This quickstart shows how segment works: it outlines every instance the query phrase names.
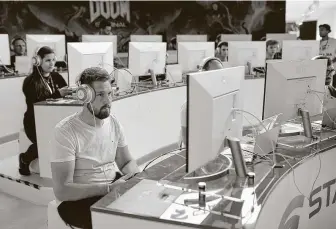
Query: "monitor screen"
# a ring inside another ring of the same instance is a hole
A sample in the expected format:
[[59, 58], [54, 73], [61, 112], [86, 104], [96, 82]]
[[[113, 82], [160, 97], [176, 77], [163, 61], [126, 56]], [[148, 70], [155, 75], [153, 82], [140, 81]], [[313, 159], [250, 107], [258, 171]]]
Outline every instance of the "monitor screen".
[[28, 34], [26, 35], [27, 41], [27, 55], [30, 59], [31, 58], [36, 54], [37, 49], [42, 47], [44, 46], [48, 46], [54, 50], [57, 58], [57, 61], [65, 61], [65, 53], [66, 55], [65, 46], [65, 35], [36, 35]]
[[215, 53], [215, 43], [213, 42], [182, 42], [178, 43], [178, 63], [181, 65], [183, 73], [190, 72], [198, 71], [198, 68], [204, 58], [210, 57], [214, 57]]
[[113, 42], [75, 42], [73, 43], [68, 43], [68, 53], [69, 59], [68, 63], [69, 81], [69, 85], [75, 85], [76, 82], [81, 72], [87, 68], [92, 67], [102, 67], [110, 73], [112, 73], [114, 69], [113, 60]]
[[160, 35], [131, 35], [130, 40], [132, 42], [162, 42], [162, 36]]
[[129, 42], [129, 69], [131, 73], [138, 77], [138, 76], [149, 75], [149, 70], [153, 70], [155, 74], [165, 74], [166, 54], [166, 42]]
[[10, 59], [10, 47], [8, 34], [0, 34], [0, 42], [2, 45], [1, 51], [0, 54], [0, 66], [3, 65], [9, 65], [11, 64]]
[[207, 35], [177, 35], [176, 38], [177, 43], [180, 42], [207, 42]]
[[188, 75], [187, 112], [187, 173], [192, 172], [213, 160], [223, 151], [226, 136], [242, 138], [242, 115], [238, 112], [234, 112], [233, 109], [243, 109], [243, 99], [240, 93], [241, 85], [244, 79], [244, 66], [224, 69], [192, 73]]
[[250, 34], [221, 34], [220, 39], [220, 41], [224, 41], [228, 42], [233, 41], [252, 41], [252, 35]]
[[321, 114], [323, 105], [322, 105], [325, 89], [325, 81], [327, 64], [327, 60], [308, 60], [304, 61], [286, 61], [267, 63], [267, 74], [264, 98], [264, 105], [263, 120], [277, 114], [282, 113], [282, 121], [287, 121], [298, 117], [298, 113], [299, 109], [307, 110], [312, 115]]
[[116, 55], [117, 53], [117, 47], [118, 49], [117, 42], [117, 36], [115, 35], [82, 35], [82, 42], [112, 42], [113, 44], [114, 49], [113, 50], [113, 55]]
[[246, 66], [247, 62], [251, 63], [251, 67], [255, 68], [256, 67], [265, 67], [266, 55], [266, 43], [263, 41], [232, 41], [234, 42], [229, 42], [228, 53], [228, 61], [231, 66]]
[[308, 41], [298, 40], [292, 41], [286, 40], [282, 42], [282, 60], [291, 61], [310, 60], [314, 57], [318, 55], [319, 55], [319, 41]]
[[282, 33], [269, 33], [271, 34], [266, 34], [266, 40], [275, 40], [279, 41], [290, 40], [297, 40], [297, 38], [296, 34]]

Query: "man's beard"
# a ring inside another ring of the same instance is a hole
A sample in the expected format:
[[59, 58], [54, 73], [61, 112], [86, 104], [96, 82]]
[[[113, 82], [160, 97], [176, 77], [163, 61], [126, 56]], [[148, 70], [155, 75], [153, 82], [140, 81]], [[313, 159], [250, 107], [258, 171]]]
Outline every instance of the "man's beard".
[[110, 115], [110, 106], [107, 105], [106, 107], [106, 105], [104, 106], [97, 112], [98, 111], [93, 111], [91, 106], [88, 106], [88, 109], [92, 115], [93, 114], [96, 118], [103, 120], [101, 119], [105, 119], [109, 117]]

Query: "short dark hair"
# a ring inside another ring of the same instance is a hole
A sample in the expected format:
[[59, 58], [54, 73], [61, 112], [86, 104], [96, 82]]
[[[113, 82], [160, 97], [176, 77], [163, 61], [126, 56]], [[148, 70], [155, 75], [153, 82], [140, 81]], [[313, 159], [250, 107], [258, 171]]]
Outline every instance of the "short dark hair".
[[204, 64], [203, 69], [206, 71], [208, 71], [210, 67], [211, 63], [215, 62], [219, 62], [222, 66], [222, 62], [217, 58], [211, 58], [205, 63]]
[[326, 24], [322, 24], [318, 26], [320, 27], [318, 28], [324, 28], [330, 32], [331, 32], [331, 28], [330, 25]]
[[218, 47], [221, 48], [223, 46], [228, 47], [228, 42], [225, 42], [221, 41], [223, 42], [219, 42]]
[[110, 22], [106, 20], [102, 20], [99, 25], [101, 29], [105, 29], [106, 26], [111, 26], [111, 23]]
[[276, 40], [269, 40], [267, 41], [266, 42], [266, 47], [273, 45], [279, 45], [279, 42]]
[[24, 42], [26, 45], [26, 43], [25, 39], [21, 38], [23, 37], [17, 36], [12, 39], [12, 43], [10, 44], [14, 45], [15, 43], [16, 42], [20, 40]]
[[93, 82], [98, 81], [104, 82], [109, 80], [110, 82], [112, 79], [109, 73], [104, 69], [100, 67], [91, 67], [86, 69], [80, 74], [79, 83], [82, 84], [87, 84], [92, 86]]

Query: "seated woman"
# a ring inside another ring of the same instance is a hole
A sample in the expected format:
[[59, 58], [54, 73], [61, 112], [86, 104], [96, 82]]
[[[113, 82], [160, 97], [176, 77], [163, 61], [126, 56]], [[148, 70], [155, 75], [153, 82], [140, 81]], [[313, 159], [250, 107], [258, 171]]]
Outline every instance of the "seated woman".
[[327, 59], [327, 67], [325, 83], [326, 88], [328, 88], [329, 89], [325, 92], [328, 94], [332, 96], [332, 97], [336, 97], [336, 89], [332, 86], [333, 84], [333, 77], [336, 73], [335, 69], [334, 68], [333, 64], [330, 58], [326, 56], [319, 55], [319, 56], [314, 57], [313, 60], [322, 59]]
[[33, 58], [33, 72], [24, 80], [22, 89], [26, 99], [27, 109], [24, 115], [23, 123], [25, 132], [27, 136], [32, 143], [26, 152], [19, 155], [19, 173], [26, 176], [30, 175], [29, 164], [38, 157], [34, 110], [34, 103], [43, 101], [49, 98], [60, 98], [71, 93], [71, 89], [67, 88], [67, 84], [61, 75], [57, 72], [53, 72], [56, 60], [54, 51], [50, 47], [44, 46], [37, 50], [36, 54]]
[[[200, 71], [209, 71], [214, 70], [223, 69], [224, 67], [220, 59], [213, 57], [208, 57], [203, 60], [201, 65], [200, 66]], [[186, 102], [182, 105], [181, 112], [181, 132], [180, 147], [181, 149], [183, 145], [186, 146], [187, 138], [187, 102]]]

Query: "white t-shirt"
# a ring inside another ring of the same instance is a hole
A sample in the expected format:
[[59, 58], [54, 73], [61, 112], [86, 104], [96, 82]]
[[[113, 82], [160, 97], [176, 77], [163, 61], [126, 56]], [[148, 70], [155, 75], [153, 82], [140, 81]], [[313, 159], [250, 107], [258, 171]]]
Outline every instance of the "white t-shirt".
[[329, 37], [328, 40], [320, 41], [320, 55], [326, 56], [332, 59], [336, 57], [336, 39], [332, 38]]
[[79, 183], [105, 183], [114, 180], [116, 173], [116, 167], [115, 160], [117, 147], [123, 147], [127, 146], [122, 127], [115, 117], [111, 115], [109, 118], [104, 119], [104, 122], [102, 126], [98, 127], [91, 126], [83, 122], [79, 117], [79, 112], [64, 119], [56, 125], [54, 135], [53, 149], [50, 158], [52, 162], [63, 162], [75, 160], [74, 182]]

